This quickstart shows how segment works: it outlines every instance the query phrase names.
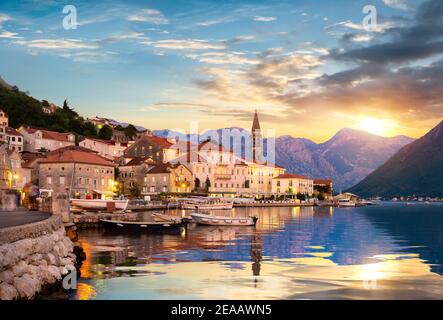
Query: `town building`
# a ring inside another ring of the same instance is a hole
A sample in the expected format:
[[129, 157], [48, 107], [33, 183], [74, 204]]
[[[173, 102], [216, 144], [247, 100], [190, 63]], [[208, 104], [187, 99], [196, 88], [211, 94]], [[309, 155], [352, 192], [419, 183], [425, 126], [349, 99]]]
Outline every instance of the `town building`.
[[314, 180], [309, 178], [302, 175], [294, 174], [282, 174], [272, 179], [272, 193], [279, 195], [294, 195], [301, 194], [306, 195], [311, 197], [314, 192]]
[[168, 139], [150, 134], [145, 134], [137, 140], [130, 146], [124, 151], [124, 157], [129, 158], [134, 158], [138, 157], [143, 158], [151, 158], [153, 161], [158, 162], [166, 163], [180, 156], [181, 156], [179, 147], [176, 140], [172, 139]]
[[15, 129], [11, 127], [6, 127], [5, 130], [5, 135], [6, 139], [5, 141], [8, 146], [9, 150], [15, 150], [19, 152], [23, 151], [24, 145], [24, 139], [22, 134]]
[[145, 176], [142, 190], [143, 194], [155, 194], [168, 192], [173, 193], [188, 193], [194, 190], [193, 176], [191, 170], [185, 165], [179, 163], [174, 165], [161, 163], [158, 163], [150, 168]]
[[314, 182], [314, 194], [317, 196], [322, 196], [327, 200], [328, 200], [332, 199], [333, 195], [333, 181], [330, 179], [315, 179]]
[[17, 191], [21, 192], [26, 185], [31, 181], [31, 171], [28, 167], [24, 166], [22, 158], [19, 152], [16, 150], [9, 149], [8, 154], [10, 166], [10, 188]]
[[69, 146], [47, 153], [45, 158], [39, 160], [39, 185], [40, 189], [52, 190], [55, 194], [68, 194], [74, 198], [83, 198], [88, 194], [95, 198], [105, 198], [114, 196], [114, 188], [115, 184], [114, 177], [115, 163], [90, 150], [84, 148], [72, 146]]
[[2, 142], [6, 142], [6, 129], [9, 125], [9, 121], [8, 116], [6, 113], [6, 112], [1, 109], [0, 110], [0, 141]]
[[27, 168], [23, 166], [23, 162], [19, 152], [17, 150], [13, 150], [9, 149], [7, 145], [0, 145], [0, 190], [11, 190], [22, 191], [26, 184], [30, 182], [31, 178], [31, 171]]
[[22, 164], [22, 168], [25, 168], [30, 171], [30, 180], [29, 182], [34, 185], [39, 185], [39, 160], [45, 158], [45, 155], [35, 152], [29, 152], [23, 151], [22, 153], [21, 151]]
[[42, 111], [47, 114], [52, 114], [56, 112], [58, 108], [54, 103], [50, 103], [47, 105], [43, 105], [42, 107]]
[[24, 142], [23, 149], [25, 151], [33, 152], [37, 152], [41, 150], [51, 151], [68, 146], [75, 146], [75, 135], [71, 133], [61, 133], [33, 127], [25, 126], [21, 126], [18, 131], [22, 134]]
[[79, 146], [90, 149], [96, 152], [100, 155], [111, 158], [111, 159], [122, 156], [124, 151], [128, 146], [128, 142], [119, 142], [111, 140], [104, 140], [92, 138], [86, 138], [80, 142]]
[[145, 184], [145, 176], [150, 169], [157, 163], [150, 158], [135, 157], [126, 162], [127, 159], [122, 157], [120, 160], [120, 166], [118, 167], [119, 173], [118, 181], [120, 185], [120, 190], [123, 194], [130, 195], [135, 190], [142, 191]]
[[3, 145], [0, 145], [0, 190], [6, 190], [10, 189], [11, 185], [11, 170], [9, 158], [9, 154], [8, 152], [9, 150], [5, 144], [1, 144]]

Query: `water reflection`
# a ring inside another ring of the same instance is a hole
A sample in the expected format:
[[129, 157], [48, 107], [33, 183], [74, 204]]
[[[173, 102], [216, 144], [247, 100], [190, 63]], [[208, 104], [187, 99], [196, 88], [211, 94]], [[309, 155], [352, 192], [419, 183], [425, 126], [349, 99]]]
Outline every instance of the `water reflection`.
[[[419, 207], [414, 215], [407, 207], [407, 220], [400, 214], [405, 210], [404, 206], [386, 206], [349, 209], [317, 208], [238, 208], [232, 212], [222, 211], [215, 214], [243, 216], [256, 215], [259, 219], [256, 227], [226, 227], [192, 226], [185, 233], [145, 235], [109, 235], [96, 231], [81, 231], [80, 237], [88, 258], [83, 265], [81, 285], [73, 299], [165, 299], [212, 299], [325, 298], [331, 299], [356, 298], [443, 298], [443, 279], [437, 272], [441, 270], [442, 240], [438, 229], [429, 226], [436, 217], [441, 215], [442, 205], [426, 211], [430, 219], [424, 222]], [[182, 211], [169, 212], [174, 215], [187, 215]]]

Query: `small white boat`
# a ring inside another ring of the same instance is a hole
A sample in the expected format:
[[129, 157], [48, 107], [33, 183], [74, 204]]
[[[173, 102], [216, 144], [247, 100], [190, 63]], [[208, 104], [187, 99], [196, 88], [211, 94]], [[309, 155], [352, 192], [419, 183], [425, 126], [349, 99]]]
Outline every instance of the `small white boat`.
[[216, 216], [211, 216], [206, 214], [192, 213], [191, 215], [192, 221], [198, 224], [204, 225], [219, 226], [255, 226], [258, 219], [257, 217], [234, 218], [230, 217]]
[[341, 207], [354, 207], [356, 206], [355, 202], [352, 201], [348, 199], [339, 199], [338, 202], [338, 206]]
[[181, 208], [183, 209], [194, 210], [230, 210], [234, 207], [232, 202], [224, 202], [204, 203], [193, 203], [187, 202], [181, 204]]
[[108, 207], [108, 203], [114, 203], [115, 205], [115, 209], [118, 210], [126, 210], [127, 206], [128, 206], [129, 200], [113, 200], [91, 199], [71, 199], [71, 205], [80, 208], [84, 209], [101, 210], [106, 210]]

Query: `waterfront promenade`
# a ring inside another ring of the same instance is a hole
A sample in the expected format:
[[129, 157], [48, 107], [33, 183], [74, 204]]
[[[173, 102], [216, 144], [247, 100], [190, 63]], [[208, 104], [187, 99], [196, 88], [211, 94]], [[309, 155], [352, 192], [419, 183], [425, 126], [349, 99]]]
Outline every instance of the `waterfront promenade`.
[[32, 223], [44, 220], [50, 217], [52, 215], [49, 213], [29, 211], [23, 209], [21, 210], [4, 212], [0, 212], [0, 229]]

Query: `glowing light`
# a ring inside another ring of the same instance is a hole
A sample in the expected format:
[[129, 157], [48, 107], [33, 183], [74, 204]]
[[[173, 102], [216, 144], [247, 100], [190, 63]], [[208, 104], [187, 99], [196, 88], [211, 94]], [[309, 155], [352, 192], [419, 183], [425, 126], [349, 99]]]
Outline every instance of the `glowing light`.
[[381, 119], [379, 119], [371, 117], [363, 117], [357, 122], [356, 127], [356, 128], [373, 134], [380, 135], [386, 135], [391, 129], [392, 125], [389, 121]]

